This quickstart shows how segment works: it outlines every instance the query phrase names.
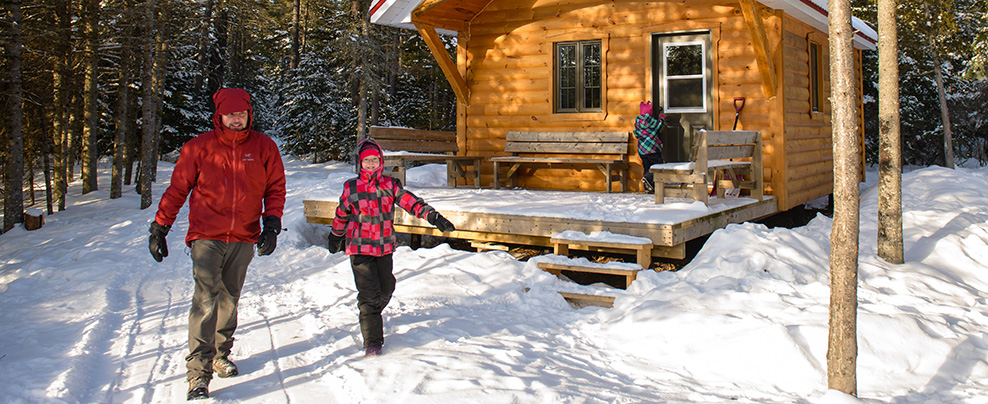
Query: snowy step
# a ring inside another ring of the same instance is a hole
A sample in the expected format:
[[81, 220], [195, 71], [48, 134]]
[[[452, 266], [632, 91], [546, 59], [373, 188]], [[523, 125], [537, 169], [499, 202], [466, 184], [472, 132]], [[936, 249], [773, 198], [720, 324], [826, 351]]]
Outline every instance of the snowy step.
[[636, 279], [638, 272], [642, 269], [631, 269], [602, 266], [595, 266], [557, 263], [553, 262], [540, 262], [537, 264], [540, 269], [558, 276], [564, 271], [582, 272], [591, 273], [612, 275], [625, 276], [625, 289], [630, 286], [632, 282]]
[[585, 294], [568, 292], [558, 292], [561, 296], [575, 308], [580, 308], [588, 306], [597, 306], [609, 308], [613, 307], [614, 297], [610, 296]]
[[585, 249], [589, 247], [635, 251], [637, 262], [643, 268], [649, 268], [651, 264], [651, 256], [653, 245], [652, 240], [644, 237], [613, 233], [605, 231], [595, 232], [588, 234], [572, 230], [567, 230], [551, 236], [550, 241], [553, 245], [555, 255], [568, 255], [570, 247]]

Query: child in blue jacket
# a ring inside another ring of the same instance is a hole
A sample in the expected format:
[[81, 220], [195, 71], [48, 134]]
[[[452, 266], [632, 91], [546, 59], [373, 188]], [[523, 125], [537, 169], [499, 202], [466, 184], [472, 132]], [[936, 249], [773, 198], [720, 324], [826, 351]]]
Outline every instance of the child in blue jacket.
[[638, 142], [638, 152], [643, 164], [644, 172], [642, 180], [643, 187], [646, 192], [654, 192], [654, 183], [653, 174], [648, 170], [652, 165], [663, 163], [662, 152], [662, 143], [660, 137], [661, 132], [665, 124], [665, 114], [659, 114], [658, 119], [652, 116], [653, 109], [650, 101], [640, 103], [640, 115], [636, 118], [635, 125], [634, 134]]

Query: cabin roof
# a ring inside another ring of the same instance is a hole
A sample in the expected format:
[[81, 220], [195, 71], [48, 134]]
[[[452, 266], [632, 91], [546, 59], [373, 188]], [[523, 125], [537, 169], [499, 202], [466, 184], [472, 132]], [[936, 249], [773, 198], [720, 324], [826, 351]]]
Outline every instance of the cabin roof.
[[[437, 24], [436, 28], [440, 34], [455, 35], [460, 25], [471, 20], [485, 8], [492, 0], [372, 0], [370, 12], [370, 19], [372, 23], [409, 29], [415, 29], [411, 22], [411, 14], [422, 3], [429, 14], [435, 14], [438, 22], [457, 22], [462, 24]], [[792, 17], [824, 32], [828, 32], [827, 0], [757, 0], [768, 8], [782, 10]], [[875, 50], [877, 42], [877, 32], [860, 19], [852, 16], [852, 25], [855, 29], [854, 46], [860, 49]]]

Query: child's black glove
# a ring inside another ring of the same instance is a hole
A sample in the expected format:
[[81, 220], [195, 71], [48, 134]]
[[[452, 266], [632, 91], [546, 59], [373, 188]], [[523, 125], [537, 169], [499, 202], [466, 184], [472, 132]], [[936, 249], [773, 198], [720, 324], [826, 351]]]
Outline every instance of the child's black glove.
[[455, 231], [454, 225], [447, 219], [437, 212], [433, 210], [427, 217], [429, 223], [437, 227], [440, 231], [445, 232], [450, 232]]
[[343, 250], [345, 242], [345, 237], [342, 235], [338, 235], [340, 236], [335, 235], [331, 232], [328, 237], [328, 248], [331, 253], [337, 253]]
[[264, 218], [263, 223], [263, 230], [258, 239], [257, 244], [257, 252], [258, 256], [270, 255], [275, 250], [277, 243], [277, 235], [282, 231], [280, 218], [272, 215]]
[[170, 229], [171, 226], [163, 226], [154, 221], [153, 221], [149, 230], [151, 234], [149, 237], [149, 250], [153, 258], [158, 262], [162, 262], [163, 258], [168, 256], [167, 242], [165, 238]]

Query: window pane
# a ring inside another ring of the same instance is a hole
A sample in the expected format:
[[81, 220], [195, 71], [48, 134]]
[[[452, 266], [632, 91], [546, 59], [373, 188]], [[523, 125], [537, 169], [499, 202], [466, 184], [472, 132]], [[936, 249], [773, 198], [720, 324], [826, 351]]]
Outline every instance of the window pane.
[[692, 45], [669, 45], [666, 49], [666, 69], [667, 76], [694, 75], [703, 74], [702, 59], [703, 61], [702, 45], [698, 44]]
[[668, 79], [668, 94], [669, 108], [703, 108], [703, 79], [698, 78], [696, 79]]
[[558, 82], [557, 109], [575, 109], [577, 97], [577, 48], [575, 44], [557, 45], [557, 76]]
[[821, 110], [819, 105], [820, 99], [819, 93], [820, 89], [819, 86], [820, 82], [819, 65], [820, 61], [819, 54], [819, 45], [815, 44], [810, 44], [809, 67], [810, 96], [811, 110], [816, 111]]
[[583, 57], [583, 110], [600, 108], [601, 90], [601, 55], [599, 43], [590, 43], [582, 45]]
[[557, 49], [558, 49], [558, 66], [562, 68], [563, 67], [575, 67], [577, 64], [576, 49], [576, 45], [559, 45]]
[[600, 49], [600, 44], [585, 44], [583, 47], [583, 58], [584, 66], [601, 66]]

